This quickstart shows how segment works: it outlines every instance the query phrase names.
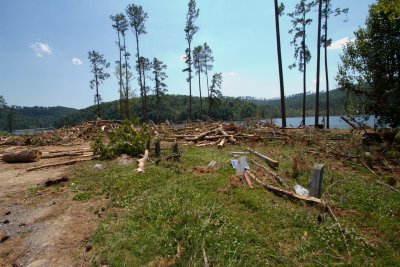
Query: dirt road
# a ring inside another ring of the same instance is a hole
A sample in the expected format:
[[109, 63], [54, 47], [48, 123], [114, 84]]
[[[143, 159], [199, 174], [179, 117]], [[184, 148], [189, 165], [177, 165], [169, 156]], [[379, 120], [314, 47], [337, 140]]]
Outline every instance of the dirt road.
[[[44, 266], [87, 266], [86, 251], [86, 242], [90, 234], [97, 225], [98, 219], [94, 212], [105, 201], [101, 199], [86, 201], [72, 201], [73, 195], [66, 184], [49, 187], [38, 187], [38, 185], [49, 179], [53, 179], [67, 174], [68, 166], [51, 167], [29, 172], [25, 170], [35, 166], [66, 161], [75, 157], [46, 158], [34, 163], [8, 164], [0, 161], [0, 236], [4, 239], [9, 238], [0, 243], [0, 266], [27, 266], [31, 267]], [[90, 149], [88, 144], [66, 146], [48, 146], [39, 148], [45, 155], [55, 151], [68, 151]], [[0, 154], [12, 150], [25, 149], [20, 147], [0, 147]]]

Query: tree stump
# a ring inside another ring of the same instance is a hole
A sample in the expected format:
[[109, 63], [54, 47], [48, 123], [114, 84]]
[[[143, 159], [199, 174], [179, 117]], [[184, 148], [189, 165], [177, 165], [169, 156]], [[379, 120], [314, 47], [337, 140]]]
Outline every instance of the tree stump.
[[7, 163], [26, 163], [35, 162], [40, 160], [42, 155], [42, 152], [36, 149], [29, 149], [23, 151], [6, 153], [3, 155], [2, 160]]

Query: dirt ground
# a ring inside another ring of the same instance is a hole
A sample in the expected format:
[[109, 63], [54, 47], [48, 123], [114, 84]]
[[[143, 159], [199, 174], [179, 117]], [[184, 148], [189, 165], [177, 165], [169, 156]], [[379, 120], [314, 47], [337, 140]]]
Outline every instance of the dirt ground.
[[[94, 211], [103, 205], [105, 200], [101, 199], [86, 201], [72, 201], [73, 194], [66, 186], [61, 185], [39, 188], [38, 185], [49, 179], [53, 179], [66, 174], [69, 167], [65, 166], [50, 167], [29, 172], [25, 169], [36, 166], [66, 161], [75, 157], [61, 157], [57, 158], [42, 159], [38, 162], [30, 163], [8, 164], [0, 161], [0, 235], [7, 235], [8, 239], [0, 243], [0, 266], [27, 266], [31, 267], [46, 266], [87, 266], [86, 252], [89, 248], [86, 243], [90, 234], [97, 225], [98, 217]], [[54, 151], [67, 151], [89, 149], [89, 144], [81, 144], [79, 145], [38, 147], [44, 155]], [[0, 154], [13, 150], [24, 149], [23, 147], [0, 147]]]

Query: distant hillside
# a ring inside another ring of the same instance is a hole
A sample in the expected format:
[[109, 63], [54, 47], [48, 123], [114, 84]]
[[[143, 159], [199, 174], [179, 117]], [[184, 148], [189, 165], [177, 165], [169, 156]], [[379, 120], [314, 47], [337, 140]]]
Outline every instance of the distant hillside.
[[[53, 127], [72, 126], [88, 120], [94, 120], [96, 117], [96, 106], [94, 105], [80, 110], [62, 107], [14, 107], [16, 122], [14, 129], [46, 127]], [[280, 99], [259, 99], [252, 97], [241, 97], [237, 98], [229, 97], [224, 97], [222, 102], [220, 108], [213, 113], [212, 117], [224, 120], [232, 120], [236, 121], [248, 118], [268, 119], [280, 117]], [[180, 121], [188, 119], [188, 97], [183, 95], [165, 95], [162, 101], [161, 116], [162, 121], [168, 120], [173, 121]], [[345, 114], [345, 106], [346, 96], [344, 92], [337, 89], [330, 92], [330, 97], [331, 115], [341, 115]], [[302, 94], [297, 94], [286, 97], [286, 107], [287, 117], [294, 117], [302, 115], [302, 104], [303, 98]], [[119, 119], [118, 105], [118, 101], [112, 101], [101, 104], [101, 117], [104, 119]], [[158, 118], [156, 107], [155, 97], [150, 95], [148, 100], [149, 118], [156, 122]], [[315, 109], [315, 94], [308, 93], [306, 101], [306, 112], [308, 116], [313, 116]], [[134, 118], [138, 118], [142, 117], [140, 99], [133, 98], [130, 105], [134, 109], [130, 111]], [[200, 99], [197, 97], [193, 97], [193, 119], [200, 119]], [[320, 97], [320, 116], [325, 115], [326, 100], [325, 102], [325, 92], [321, 92]], [[7, 116], [3, 111], [0, 117], [1, 126], [0, 130], [7, 130]], [[207, 114], [208, 107], [206, 99], [203, 99], [203, 114]]]
[[55, 121], [64, 116], [67, 116], [76, 112], [78, 110], [71, 108], [56, 106], [58, 107], [27, 107], [14, 106], [6, 108], [0, 111], [0, 130], [4, 131], [8, 131], [9, 119], [9, 114], [12, 113], [13, 129], [23, 129], [34, 128], [51, 127], [55, 127]]

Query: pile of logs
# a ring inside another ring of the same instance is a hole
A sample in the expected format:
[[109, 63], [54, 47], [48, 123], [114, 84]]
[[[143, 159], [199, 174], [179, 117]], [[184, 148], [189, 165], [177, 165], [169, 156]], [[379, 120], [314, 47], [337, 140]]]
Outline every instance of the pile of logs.
[[212, 124], [202, 128], [196, 128], [189, 126], [175, 130], [171, 130], [175, 133], [173, 136], [174, 138], [186, 141], [189, 144], [194, 144], [198, 147], [208, 147], [216, 145], [218, 148], [222, 148], [229, 144], [236, 144], [241, 141], [245, 140], [254, 141], [259, 141], [265, 139], [259, 135], [255, 134], [244, 133], [243, 129], [240, 128], [233, 124], [221, 125], [223, 124]]

